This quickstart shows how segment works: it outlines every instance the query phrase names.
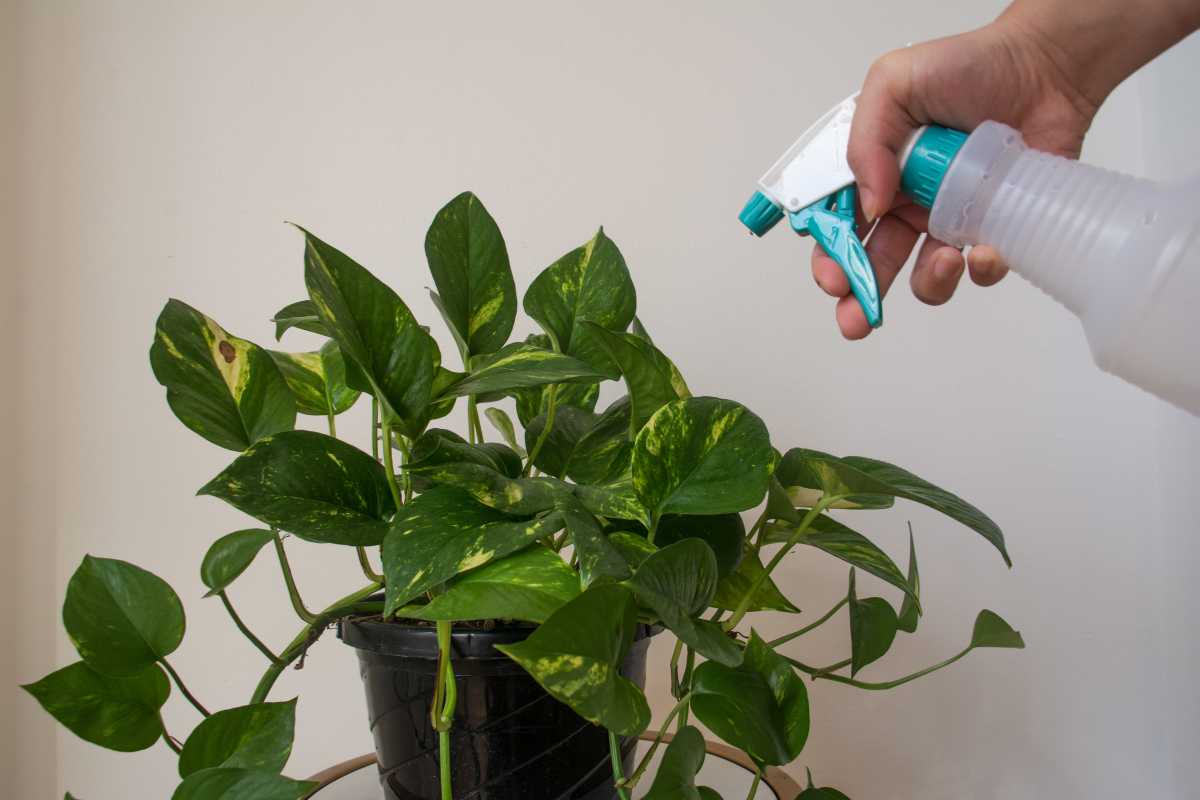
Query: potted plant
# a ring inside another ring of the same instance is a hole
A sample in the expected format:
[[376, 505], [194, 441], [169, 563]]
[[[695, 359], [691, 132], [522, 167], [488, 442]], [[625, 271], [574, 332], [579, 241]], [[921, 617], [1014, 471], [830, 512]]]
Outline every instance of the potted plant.
[[[652, 798], [715, 796], [693, 782], [705, 754], [696, 721], [762, 766], [791, 763], [809, 736], [808, 679], [882, 690], [925, 675], [980, 647], [1023, 647], [1021, 637], [993, 612], [981, 611], [966, 649], [939, 664], [893, 681], [865, 682], [857, 674], [885, 654], [899, 632], [914, 633], [922, 611], [913, 535], [906, 570], [830, 511], [887, 508], [898, 498], [934, 508], [984, 537], [1008, 561], [1002, 533], [991, 519], [963, 500], [890, 463], [800, 449], [776, 450], [761, 419], [736, 401], [696, 395], [637, 319], [634, 285], [618, 247], [602, 231], [540, 272], [521, 303], [544, 333], [510, 343], [518, 298], [501, 232], [477, 197], [464, 192], [438, 211], [425, 240], [436, 291], [430, 294], [456, 342], [461, 370], [446, 367], [435, 341], [394, 292], [351, 258], [302, 229], [307, 297], [275, 314], [276, 338], [294, 326], [327, 337], [318, 352], [277, 353], [235, 336], [182, 301], [168, 301], [158, 320], [149, 359], [172, 410], [189, 429], [239, 455], [199, 492], [225, 500], [263, 525], [218, 537], [200, 565], [200, 579], [266, 661], [246, 705], [210, 712], [187, 688], [169, 660], [184, 635], [184, 608], [176, 592], [152, 573], [124, 561], [87, 556], [68, 582], [62, 620], [81, 660], [25, 687], [60, 723], [90, 742], [122, 752], [164, 744], [179, 757], [178, 800], [294, 800], [314, 786], [282, 775], [293, 740], [295, 701], [271, 702], [272, 683], [332, 625], [359, 653], [387, 796], [613, 797], [644, 781]], [[819, 552], [849, 564], [848, 593], [832, 610], [769, 642], [747, 625], [750, 612], [799, 613], [771, 578], [782, 559]], [[233, 583], [263, 548], [274, 551], [301, 627], [290, 643], [269, 645], [247, 628], [230, 600]], [[365, 582], [320, 612], [306, 608], [289, 566], [287, 535], [360, 561]], [[831, 619], [848, 606], [849, 642], [844, 660], [815, 668], [782, 648]], [[670, 652], [673, 710], [654, 727], [642, 689], [648, 638], [661, 630]], [[168, 734], [159, 715], [173, 687], [204, 717], [186, 737]], [[337, 438], [335, 421], [368, 397], [373, 440], [361, 448]], [[633, 758], [633, 738], [653, 729], [656, 749], [673, 725], [676, 730], [655, 777]], [[858, 594], [855, 577], [861, 570], [894, 587], [901, 604]], [[462, 400], [466, 406], [467, 437], [434, 425]], [[623, 380], [625, 393], [598, 413], [599, 384]], [[296, 429], [297, 414], [325, 417], [328, 433]], [[805, 800], [843, 797], [810, 784]], [[496, 402], [514, 398], [517, 423]], [[500, 436], [489, 442], [483, 415]], [[740, 513], [755, 512], [748, 530]]]

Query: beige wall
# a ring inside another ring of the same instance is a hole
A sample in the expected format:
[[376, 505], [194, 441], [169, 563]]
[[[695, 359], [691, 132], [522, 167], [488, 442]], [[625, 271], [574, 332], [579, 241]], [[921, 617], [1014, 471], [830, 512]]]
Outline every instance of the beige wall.
[[[698, 392], [738, 397], [766, 419], [777, 442], [891, 459], [954, 489], [988, 509], [1006, 530], [1016, 565], [1012, 572], [973, 534], [916, 507], [856, 517], [857, 523], [903, 562], [907, 519], [917, 532], [927, 613], [921, 630], [866, 676], [889, 678], [959, 650], [979, 607], [994, 608], [1025, 633], [1028, 651], [980, 653], [935, 678], [880, 695], [813, 686], [813, 738], [799, 763], [856, 798], [1181, 797], [1197, 735], [1189, 676], [1199, 662], [1180, 603], [1191, 595], [1179, 552], [1196, 531], [1178, 497], [1195, 486], [1195, 420], [1169, 416], [1155, 400], [1094, 370], [1076, 321], [1016, 278], [989, 292], [966, 286], [952, 304], [930, 311], [901, 289], [888, 299], [886, 328], [860, 345], [838, 339], [829, 306], [808, 275], [808, 246], [781, 230], [757, 242], [733, 219], [758, 175], [808, 122], [851, 90], [874, 53], [984, 22], [999, 3], [707, 3], [348, 4], [285, 3], [25, 2], [7, 35], [19, 37], [16, 112], [20, 160], [16, 196], [18, 290], [5, 294], [20, 351], [8, 437], [15, 438], [17, 503], [6, 587], [18, 634], [17, 680], [31, 680], [71, 657], [56, 620], [62, 587], [85, 552], [125, 558], [153, 569], [179, 589], [189, 612], [189, 634], [175, 662], [198, 695], [215, 706], [244, 702], [262, 666], [213, 601], [202, 601], [196, 567], [209, 542], [245, 519], [193, 491], [230, 459], [182, 429], [170, 414], [145, 362], [155, 314], [170, 295], [205, 309], [235, 333], [269, 343], [271, 311], [303, 294], [300, 241], [281, 221], [294, 219], [347, 250], [391, 283], [454, 352], [424, 294], [423, 230], [439, 204], [466, 187], [482, 196], [505, 231], [519, 286], [603, 223], [634, 269], [643, 319]], [[165, 751], [118, 757], [58, 734], [12, 691], [16, 797], [165, 795], [173, 766]], [[330, 638], [300, 672], [287, 672], [276, 696], [303, 693], [292, 773], [303, 774], [370, 748], [352, 655]], [[1142, 88], [1135, 82], [1119, 90], [1096, 124], [1085, 157], [1104, 165], [1142, 171]], [[266, 558], [232, 592], [251, 625], [276, 644], [296, 628]], [[845, 590], [842, 566], [813, 553], [786, 569], [781, 582], [808, 613], [820, 613]], [[302, 589], [318, 605], [357, 581], [352, 554], [295, 546]], [[845, 656], [844, 620], [796, 652], [817, 663]], [[197, 721], [187, 706], [172, 704], [166, 722], [179, 735]], [[781, 632], [792, 622], [771, 618], [761, 628]], [[657, 709], [665, 705], [661, 682], [651, 686]], [[362, 442], [362, 421], [341, 427]]]

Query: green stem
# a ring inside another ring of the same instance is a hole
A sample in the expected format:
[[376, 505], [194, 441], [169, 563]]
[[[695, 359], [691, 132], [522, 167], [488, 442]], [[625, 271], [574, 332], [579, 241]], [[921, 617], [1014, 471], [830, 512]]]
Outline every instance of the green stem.
[[968, 647], [959, 653], [939, 663], [903, 677], [891, 681], [876, 683], [864, 682], [838, 675], [830, 674], [824, 670], [810, 667], [792, 659], [788, 659], [796, 668], [810, 675], [815, 679], [819, 678], [845, 684], [867, 690], [888, 690], [912, 681], [955, 663], [967, 654], [972, 648]]
[[619, 743], [616, 734], [610, 730], [608, 733], [611, 760], [614, 782], [618, 797], [622, 800], [629, 800], [629, 796], [624, 786], [625, 779], [623, 775]]
[[335, 416], [331, 406], [327, 410], [327, 418], [329, 433], [332, 438], [337, 438]]
[[753, 525], [747, 535], [745, 540], [753, 542], [753, 546], [756, 550], [761, 548], [762, 542], [756, 540], [756, 534], [760, 540], [768, 515], [768, 510], [765, 509]]
[[218, 592], [218, 595], [221, 599], [229, 615], [238, 629], [267, 659], [273, 663], [278, 661], [278, 657], [257, 637], [249, 630], [235, 610], [225, 591]]
[[187, 688], [178, 674], [170, 664], [165, 657], [159, 659], [159, 663], [163, 666], [184, 696], [200, 714], [206, 717], [210, 716], [210, 713]]
[[438, 731], [439, 745], [439, 771], [441, 800], [453, 800], [451, 771], [450, 742], [450, 730]]
[[431, 709], [432, 723], [439, 736], [439, 769], [442, 800], [452, 800], [450, 737], [457, 698], [457, 689], [451, 657], [451, 622], [439, 620], [436, 624], [439, 651], [438, 680], [435, 690], [434, 704]]
[[378, 573], [374, 570], [365, 547], [359, 546], [356, 549], [360, 567], [365, 577], [369, 580], [379, 583], [383, 582], [383, 576]]
[[828, 506], [840, 500], [841, 496], [822, 495], [813, 508], [808, 511], [797, 528], [765, 567], [763, 572], [758, 575], [739, 603], [733, 615], [723, 624], [726, 630], [732, 630], [744, 617], [753, 598], [772, 572], [791, 549], [805, 534], [815, 518]]
[[761, 780], [761, 772], [757, 769], [755, 769], [754, 777], [747, 796], [747, 800], [753, 800], [756, 796], [758, 787]]
[[387, 482], [397, 510], [403, 505], [399, 486], [397, 485], [393, 462], [392, 447], [392, 434], [390, 422], [385, 420], [382, 424], [382, 442], [383, 456]]
[[[688, 694], [690, 694], [695, 658], [695, 653], [689, 645], [686, 649], [686, 658], [683, 676], [681, 683], [688, 690]], [[680, 711], [677, 726], [677, 731], [681, 730], [688, 725], [689, 719], [690, 706], [686, 706]]]
[[[162, 739], [171, 750], [177, 755], [182, 754], [182, 748], [176, 741], [167, 731], [164, 724], [162, 735]], [[162, 719], [160, 714], [160, 724], [162, 724]]]
[[784, 644], [802, 636], [810, 632], [823, 624], [833, 617], [840, 609], [848, 603], [848, 597], [844, 597], [824, 615], [812, 623], [798, 630], [775, 639], [768, 642], [768, 646], [773, 647]]
[[315, 616], [305, 606], [298, 591], [282, 539], [277, 529], [272, 528], [273, 540], [275, 548], [293, 608], [301, 620], [307, 623], [314, 622]]
[[468, 432], [468, 437], [469, 443], [474, 444], [482, 443], [483, 439], [483, 435], [479, 417], [475, 395], [469, 395], [467, 402]]
[[670, 671], [672, 690], [672, 696], [678, 699], [684, 695], [682, 684], [679, 678], [678, 669], [679, 660], [682, 653], [683, 643], [682, 639], [677, 639], [670, 661]]
[[847, 658], [840, 661], [822, 668], [817, 669], [814, 674], [814, 677], [822, 677], [835, 672], [850, 665], [852, 662], [852, 658]]
[[372, 397], [371, 404], [371, 433], [372, 441], [371, 448], [372, 456], [378, 461], [380, 457], [379, 454], [379, 404], [377, 398]]
[[309, 645], [312, 634], [339, 617], [351, 611], [357, 604], [382, 588], [382, 584], [373, 583], [340, 599], [316, 615], [315, 619], [303, 627], [297, 635], [281, 653], [275, 663], [271, 664], [260, 679], [249, 702], [255, 704], [263, 702], [281, 673], [290, 663], [302, 655]]
[[659, 514], [654, 514], [651, 518], [651, 523], [647, 532], [647, 541], [650, 545], [654, 543], [659, 522]]
[[682, 697], [668, 714], [651, 745], [638, 764], [634, 771], [625, 781], [626, 787], [634, 787], [648, 767], [655, 752], [661, 743], [672, 721], [687, 708], [692, 696], [689, 693]]
[[548, 392], [548, 404], [545, 423], [543, 428], [528, 456], [528, 460], [523, 471], [523, 476], [528, 477], [536, 458], [540, 453], [549, 436], [554, 424], [556, 408], [557, 384], [550, 384]]

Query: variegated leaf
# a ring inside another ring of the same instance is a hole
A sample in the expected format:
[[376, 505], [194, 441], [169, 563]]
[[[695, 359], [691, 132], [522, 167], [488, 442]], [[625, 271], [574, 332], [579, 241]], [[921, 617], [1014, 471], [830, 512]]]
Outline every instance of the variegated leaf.
[[289, 701], [275, 703], [267, 702], [221, 710], [205, 718], [190, 734], [184, 744], [178, 765], [179, 777], [184, 778], [201, 770], [222, 767], [259, 769], [277, 773], [284, 768], [292, 751], [294, 734], [296, 698]]
[[361, 392], [346, 385], [345, 363], [337, 343], [330, 340], [319, 351], [296, 353], [268, 351], [292, 392], [299, 413], [323, 416], [342, 413], [352, 407]]
[[435, 485], [456, 488], [468, 493], [478, 502], [492, 509], [514, 515], [525, 516], [539, 513], [553, 508], [561, 497], [571, 495], [570, 486], [556, 479], [546, 477], [528, 478], [512, 478], [488, 466], [478, 463], [456, 462], [413, 467], [411, 472]]
[[649, 515], [636, 494], [631, 476], [627, 474], [610, 483], [599, 485], [578, 485], [574, 487], [574, 494], [589, 511], [595, 515], [611, 519], [634, 520], [649, 526]]
[[602, 379], [603, 375], [584, 362], [572, 357], [523, 343], [513, 343], [492, 354], [473, 359], [473, 368], [464, 378], [449, 387], [442, 395], [447, 397], [464, 396], [506, 391], [526, 387], [573, 382], [594, 383]]
[[691, 397], [691, 393], [675, 365], [649, 341], [633, 334], [611, 331], [589, 321], [583, 325], [605, 349], [617, 365], [627, 385], [631, 402], [630, 438], [634, 437], [659, 408], [672, 401]]
[[268, 770], [231, 767], [221, 767], [202, 770], [187, 777], [173, 793], [171, 800], [300, 800], [309, 796], [318, 786], [316, 782], [294, 780]]
[[507, 445], [520, 456], [524, 457], [526, 451], [518, 444], [514, 425], [511, 419], [504, 410], [493, 407], [485, 410], [485, 415], [502, 437]]
[[[545, 474], [558, 478], [562, 478], [577, 446], [584, 436], [597, 422], [596, 415], [570, 405], [556, 408], [553, 424], [540, 450], [536, 452], [534, 465]], [[533, 453], [536, 445], [545, 430], [548, 415], [540, 415], [528, 424], [525, 431], [525, 447], [528, 452]]]
[[436, 487], [414, 499], [399, 511], [383, 543], [383, 567], [387, 579], [385, 616], [389, 616], [404, 604], [428, 590], [460, 574], [517, 551], [562, 528], [561, 516], [554, 513], [536, 518], [516, 519], [479, 503], [467, 492], [451, 487]]
[[638, 687], [619, 673], [632, 642], [637, 628], [636, 603], [631, 592], [623, 586], [608, 584], [592, 587], [557, 611], [524, 641], [496, 647], [518, 663], [553, 696], [573, 709], [577, 714], [622, 736], [638, 736], [650, 723], [650, 711], [644, 695]]
[[643, 800], [707, 800], [717, 794], [711, 789], [695, 786], [695, 778], [705, 760], [706, 744], [700, 731], [695, 727], [688, 725], [679, 730], [671, 740], [656, 772], [650, 789], [644, 796]]
[[275, 337], [278, 342], [284, 333], [291, 328], [296, 328], [325, 336], [330, 335], [320, 319], [316, 309], [311, 300], [306, 299], [292, 303], [281, 309], [273, 316], [271, 321], [275, 323]]
[[567, 253], [539, 274], [526, 291], [523, 302], [525, 312], [538, 323], [555, 342], [559, 351], [573, 355], [615, 378], [615, 366], [603, 348], [581, 324], [585, 321], [591, 321], [607, 329], [622, 331], [632, 322], [636, 306], [636, 293], [623, 257], [617, 247], [600, 229], [588, 243]]
[[655, 520], [666, 513], [715, 514], [742, 511], [758, 504], [765, 494], [774, 463], [774, 455], [765, 426], [757, 416], [738, 403], [710, 397], [674, 401], [662, 407], [641, 430], [635, 440], [632, 459], [633, 484], [639, 498]]
[[260, 441], [199, 490], [199, 494], [215, 496], [267, 524], [295, 534], [310, 541], [373, 547], [382, 542], [395, 507], [383, 467], [369, 455], [340, 440], [311, 431], [289, 431]]
[[[719, 579], [716, 593], [712, 601], [712, 607], [731, 611], [737, 608], [742, 600], [765, 570], [757, 555], [752, 552], [746, 552], [735, 571]], [[790, 613], [799, 613], [800, 609], [791, 603], [781, 592], [771, 577], [767, 576], [759, 585], [747, 608], [747, 611], [774, 610]]]
[[424, 470], [453, 464], [466, 463], [482, 465], [511, 478], [519, 477], [522, 467], [522, 458], [508, 446], [496, 443], [471, 444], [452, 431], [441, 429], [431, 429], [424, 432], [412, 445], [410, 462], [406, 466], [408, 471], [420, 473]]
[[297, 408], [288, 386], [266, 350], [228, 333], [214, 321], [179, 300], [170, 300], [159, 315], [150, 360], [155, 377], [167, 390], [167, 401], [177, 418], [188, 427], [212, 443], [236, 451], [243, 450], [262, 437], [293, 428]]
[[565, 526], [570, 535], [573, 548], [579, 562], [580, 580], [586, 588], [599, 580], [620, 581], [630, 577], [632, 573], [625, 558], [617, 547], [612, 544], [591, 513], [577, 499], [569, 498], [559, 504]]
[[629, 434], [631, 410], [628, 396], [624, 396], [613, 403], [601, 414], [575, 444], [565, 465], [566, 476], [579, 483], [603, 484], [617, 479], [629, 470], [633, 444]]
[[[517, 416], [522, 426], [527, 426], [538, 416], [545, 413], [548, 409], [550, 386], [534, 386], [515, 390], [510, 393], [515, 400]], [[588, 412], [594, 412], [599, 395], [600, 383], [565, 383], [556, 385], [555, 396], [555, 407], [573, 406]]]

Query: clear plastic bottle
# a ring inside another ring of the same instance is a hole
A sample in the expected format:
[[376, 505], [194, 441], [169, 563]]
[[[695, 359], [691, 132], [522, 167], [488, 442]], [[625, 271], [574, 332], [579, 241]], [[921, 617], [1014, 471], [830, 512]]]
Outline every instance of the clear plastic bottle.
[[969, 135], [945, 167], [932, 204], [929, 226], [931, 235], [956, 246], [986, 244], [995, 248], [1013, 270], [1055, 298], [1080, 318], [1095, 360], [1102, 369], [1123, 378], [1196, 415], [1200, 415], [1200, 241], [1200, 175], [1178, 184], [1159, 184], [1027, 148], [1018, 132], [1000, 123], [986, 122]]

